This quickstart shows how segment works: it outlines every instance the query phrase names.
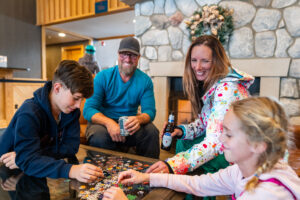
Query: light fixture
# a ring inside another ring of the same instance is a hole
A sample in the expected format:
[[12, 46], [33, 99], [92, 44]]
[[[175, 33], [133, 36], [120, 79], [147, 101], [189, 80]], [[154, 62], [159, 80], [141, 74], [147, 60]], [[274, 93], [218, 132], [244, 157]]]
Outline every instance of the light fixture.
[[136, 20], [134, 18], [132, 22], [135, 23], [136, 23]]
[[59, 35], [57, 36], [61, 37], [65, 37], [66, 35], [66, 34], [61, 32], [57, 34]]

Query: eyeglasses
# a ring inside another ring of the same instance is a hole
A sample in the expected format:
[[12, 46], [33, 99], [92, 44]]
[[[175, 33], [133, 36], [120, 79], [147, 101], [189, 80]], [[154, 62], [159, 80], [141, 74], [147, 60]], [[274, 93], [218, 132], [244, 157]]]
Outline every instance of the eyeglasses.
[[128, 52], [120, 52], [119, 55], [121, 59], [130, 58], [133, 60], [136, 60], [138, 57], [138, 55]]

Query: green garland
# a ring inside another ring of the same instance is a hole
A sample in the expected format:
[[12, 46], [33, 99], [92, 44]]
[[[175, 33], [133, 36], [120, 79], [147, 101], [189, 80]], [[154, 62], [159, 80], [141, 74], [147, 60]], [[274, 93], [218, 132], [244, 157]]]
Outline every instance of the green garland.
[[233, 10], [225, 9], [219, 6], [215, 5], [210, 5], [212, 6], [203, 6], [201, 10], [197, 11], [195, 11], [193, 15], [189, 18], [189, 20], [185, 22], [189, 31], [190, 35], [190, 40], [192, 41], [196, 39], [198, 37], [202, 35], [209, 35], [211, 34], [217, 36], [223, 45], [227, 44], [228, 40], [232, 33], [234, 28], [233, 23], [233, 17], [232, 19]]

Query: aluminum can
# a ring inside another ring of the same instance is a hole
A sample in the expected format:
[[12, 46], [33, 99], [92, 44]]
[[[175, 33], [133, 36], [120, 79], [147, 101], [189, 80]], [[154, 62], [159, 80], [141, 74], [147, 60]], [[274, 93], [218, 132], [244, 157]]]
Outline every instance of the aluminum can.
[[125, 129], [124, 125], [128, 119], [128, 116], [123, 116], [119, 118], [120, 133], [121, 136], [129, 136], [129, 132]]

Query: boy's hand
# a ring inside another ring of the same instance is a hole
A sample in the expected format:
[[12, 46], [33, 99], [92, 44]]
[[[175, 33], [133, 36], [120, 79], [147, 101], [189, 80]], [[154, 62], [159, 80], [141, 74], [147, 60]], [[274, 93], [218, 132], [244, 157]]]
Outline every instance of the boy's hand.
[[102, 200], [128, 200], [128, 199], [122, 189], [118, 187], [112, 187], [108, 189], [104, 192]]
[[132, 135], [137, 131], [140, 129], [140, 123], [137, 117], [138, 116], [130, 116], [124, 125], [125, 129], [129, 132], [130, 135]]
[[107, 130], [111, 137], [114, 142], [125, 142], [125, 137], [120, 135], [120, 126], [115, 122], [113, 121], [111, 122], [106, 126]]
[[81, 182], [88, 183], [95, 181], [98, 177], [104, 177], [102, 170], [98, 167], [94, 165], [86, 163], [87, 164], [73, 165], [71, 168], [69, 173], [69, 177], [72, 178], [76, 179]]
[[121, 172], [118, 177], [118, 182], [122, 184], [128, 185], [137, 184], [144, 182], [149, 182], [149, 179], [150, 175], [148, 174], [143, 173], [135, 171], [136, 170], [129, 170], [127, 171]]
[[146, 173], [170, 173], [169, 170], [168, 166], [162, 161], [159, 161], [155, 163], [149, 167], [146, 171]]
[[2, 155], [0, 159], [0, 162], [3, 162], [7, 168], [8, 167], [10, 169], [15, 169], [20, 168], [15, 164], [15, 160], [16, 154], [13, 150], [13, 152], [10, 152]]
[[3, 182], [2, 182], [1, 178], [0, 180], [1, 186], [3, 190], [8, 191], [16, 191], [16, 186], [20, 178], [23, 174], [24, 173], [20, 173], [20, 174], [16, 176], [12, 176], [7, 179]]

